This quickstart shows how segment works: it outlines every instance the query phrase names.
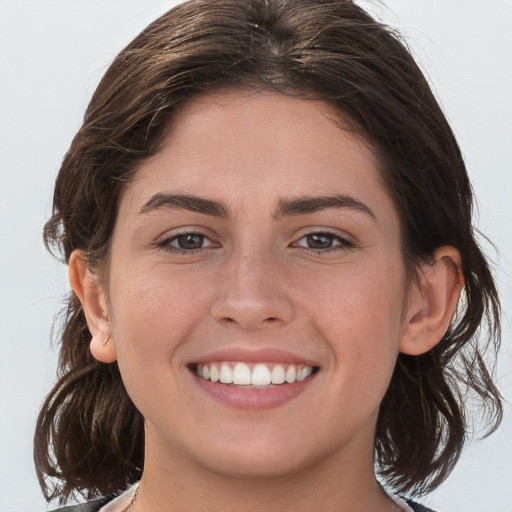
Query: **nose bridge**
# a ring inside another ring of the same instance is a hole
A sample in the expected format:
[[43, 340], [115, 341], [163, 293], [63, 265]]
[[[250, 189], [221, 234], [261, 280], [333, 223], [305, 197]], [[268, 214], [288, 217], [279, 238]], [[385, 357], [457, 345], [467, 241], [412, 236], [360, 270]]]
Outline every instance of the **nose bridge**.
[[218, 321], [236, 323], [247, 329], [256, 329], [268, 325], [284, 324], [290, 321], [293, 315], [293, 305], [286, 286], [284, 273], [280, 272], [279, 257], [270, 250], [264, 248], [259, 244], [250, 243], [234, 249], [224, 266], [224, 271], [219, 274], [218, 279], [219, 284], [216, 297], [212, 306], [212, 314]]

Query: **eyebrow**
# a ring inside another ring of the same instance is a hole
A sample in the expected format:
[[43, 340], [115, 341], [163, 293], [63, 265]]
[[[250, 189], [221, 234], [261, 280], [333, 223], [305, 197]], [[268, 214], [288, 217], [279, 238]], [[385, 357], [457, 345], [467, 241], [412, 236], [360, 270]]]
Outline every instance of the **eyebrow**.
[[[304, 196], [292, 199], [282, 199], [278, 201], [277, 206], [272, 215], [273, 220], [279, 220], [283, 217], [309, 214], [328, 209], [350, 209], [362, 212], [377, 221], [375, 214], [369, 207], [360, 201], [348, 195], [340, 194], [322, 196]], [[147, 214], [159, 208], [164, 207], [176, 208], [221, 218], [230, 218], [230, 212], [225, 203], [185, 194], [165, 193], [157, 193], [148, 200], [139, 211], [139, 214]]]
[[278, 220], [284, 216], [302, 215], [316, 212], [328, 209], [349, 209], [359, 211], [366, 214], [376, 221], [376, 217], [372, 210], [366, 205], [360, 201], [348, 195], [342, 194], [335, 194], [337, 195], [317, 196], [310, 197], [306, 196], [288, 200], [280, 200], [273, 215], [274, 220]]
[[190, 195], [166, 193], [157, 193], [139, 210], [139, 214], [147, 214], [161, 207], [167, 207], [183, 209], [194, 212], [216, 217], [229, 218], [229, 210], [224, 203]]

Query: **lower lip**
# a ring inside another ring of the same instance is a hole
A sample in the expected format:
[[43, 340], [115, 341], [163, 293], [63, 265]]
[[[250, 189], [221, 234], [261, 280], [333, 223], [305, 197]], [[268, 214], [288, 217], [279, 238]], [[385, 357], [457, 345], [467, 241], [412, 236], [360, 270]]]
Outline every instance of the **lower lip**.
[[215, 400], [233, 408], [248, 410], [261, 410], [275, 408], [282, 405], [296, 397], [307, 389], [312, 383], [316, 376], [316, 372], [314, 374], [302, 381], [289, 384], [276, 385], [275, 387], [262, 389], [246, 388], [223, 384], [218, 382], [214, 383], [193, 374], [195, 380], [202, 390]]

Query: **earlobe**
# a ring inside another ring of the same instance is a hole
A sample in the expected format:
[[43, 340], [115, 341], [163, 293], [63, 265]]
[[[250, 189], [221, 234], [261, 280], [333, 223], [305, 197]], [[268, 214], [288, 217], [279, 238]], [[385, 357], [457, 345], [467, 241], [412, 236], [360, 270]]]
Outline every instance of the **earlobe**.
[[400, 351], [405, 354], [414, 355], [423, 354], [435, 346], [442, 339], [448, 328], [455, 312], [460, 294], [464, 283], [461, 271], [461, 260], [460, 253], [452, 246], [442, 246], [435, 251], [431, 259], [420, 266], [418, 282], [412, 285], [410, 292], [400, 345]]
[[70, 256], [68, 273], [71, 286], [81, 303], [85, 314], [89, 330], [92, 337], [90, 345], [90, 349], [93, 356], [98, 360], [102, 362], [109, 363], [115, 361], [117, 358], [116, 348], [112, 338], [110, 317], [104, 288], [98, 277], [91, 273], [88, 267], [87, 257], [83, 251], [75, 250]]

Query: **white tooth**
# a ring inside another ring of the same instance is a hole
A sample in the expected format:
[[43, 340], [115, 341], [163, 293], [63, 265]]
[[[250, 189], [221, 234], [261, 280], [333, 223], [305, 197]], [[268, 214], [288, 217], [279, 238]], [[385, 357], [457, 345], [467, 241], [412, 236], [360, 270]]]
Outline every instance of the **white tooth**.
[[[233, 384], [240, 385], [251, 385], [251, 372], [248, 366], [244, 363], [240, 363], [235, 364], [233, 371], [233, 377], [232, 375]], [[222, 374], [222, 367], [221, 369], [221, 376]]]
[[284, 383], [286, 378], [284, 369], [282, 365], [278, 364], [278, 365], [274, 366], [273, 371], [272, 369], [271, 380], [272, 384], [280, 384]]
[[313, 371], [313, 367], [309, 366], [306, 366], [305, 369], [305, 378], [309, 377], [312, 373]]
[[196, 374], [201, 377], [202, 377], [202, 365], [200, 364], [198, 364], [196, 368]]
[[210, 380], [213, 382], [215, 382], [219, 381], [219, 372], [218, 368], [214, 365], [211, 365], [210, 370]]
[[305, 379], [306, 377], [306, 367], [302, 366], [301, 365], [298, 369], [296, 379], [297, 381], [301, 381]]
[[209, 380], [210, 376], [210, 374], [209, 370], [208, 365], [204, 365], [202, 373], [203, 378], [207, 380]]
[[252, 385], [265, 386], [271, 384], [272, 380], [272, 376], [270, 370], [263, 364], [258, 364], [253, 368], [252, 375]]
[[296, 378], [297, 372], [295, 365], [291, 364], [290, 364], [286, 372], [285, 378], [287, 383], [291, 383], [295, 382]]
[[230, 367], [227, 363], [222, 363], [221, 366], [220, 370], [219, 379], [221, 383], [228, 384], [232, 383], [233, 379], [233, 373]]

